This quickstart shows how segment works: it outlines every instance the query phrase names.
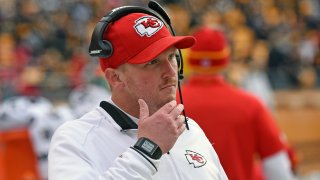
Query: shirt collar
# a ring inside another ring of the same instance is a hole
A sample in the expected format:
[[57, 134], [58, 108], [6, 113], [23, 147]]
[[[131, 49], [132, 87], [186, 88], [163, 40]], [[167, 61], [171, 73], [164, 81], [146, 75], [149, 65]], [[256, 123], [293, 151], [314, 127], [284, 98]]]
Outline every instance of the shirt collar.
[[216, 84], [221, 85], [226, 83], [222, 75], [196, 75], [189, 77], [189, 80], [188, 80], [190, 84], [197, 85], [207, 85], [205, 84], [209, 85]]
[[120, 131], [124, 131], [137, 129], [137, 125], [138, 119], [130, 115], [124, 111], [119, 107], [109, 98], [109, 99], [100, 103], [100, 109], [111, 116], [113, 121], [118, 125]]

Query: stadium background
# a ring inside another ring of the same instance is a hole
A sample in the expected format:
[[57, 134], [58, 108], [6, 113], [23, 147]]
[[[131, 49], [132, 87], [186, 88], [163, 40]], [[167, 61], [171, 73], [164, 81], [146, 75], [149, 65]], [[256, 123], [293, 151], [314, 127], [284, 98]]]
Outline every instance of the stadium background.
[[[197, 26], [205, 24], [219, 28], [226, 32], [232, 52], [232, 61], [224, 75], [228, 81], [234, 85], [252, 92], [261, 98], [273, 113], [277, 122], [286, 135], [297, 154], [297, 174], [302, 179], [319, 179], [320, 169], [320, 18], [320, 0], [226, 0], [222, 1], [214, 0], [165, 0], [159, 2], [165, 6], [171, 18], [177, 35], [190, 35]], [[0, 0], [0, 132], [4, 133], [26, 127], [31, 131], [31, 137], [39, 162], [45, 161], [49, 140], [53, 130], [64, 121], [74, 119], [87, 111], [103, 98], [108, 96], [108, 89], [102, 77], [96, 60], [88, 56], [88, 47], [92, 31], [99, 18], [111, 9], [123, 5], [146, 5], [148, 0], [9, 0]], [[3, 146], [5, 142], [2, 136], [1, 140], [0, 153], [4, 152]], [[40, 172], [46, 176], [45, 162]], [[187, 79], [189, 71], [186, 63], [185, 72]], [[183, 50], [183, 55], [187, 56], [188, 52]], [[42, 141], [40, 134], [44, 136]]]

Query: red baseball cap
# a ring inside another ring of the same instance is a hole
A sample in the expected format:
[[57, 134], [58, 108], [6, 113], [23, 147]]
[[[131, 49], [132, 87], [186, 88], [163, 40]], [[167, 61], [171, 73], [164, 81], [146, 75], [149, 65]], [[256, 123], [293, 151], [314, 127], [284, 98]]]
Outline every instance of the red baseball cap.
[[228, 64], [230, 56], [230, 52], [226, 37], [224, 33], [220, 30], [209, 27], [203, 26], [194, 32], [193, 35], [196, 39], [195, 45], [190, 49], [189, 54], [186, 60], [190, 67], [192, 71], [200, 73], [215, 73], [223, 69]]
[[140, 64], [145, 63], [152, 60], [168, 48], [174, 46], [178, 49], [182, 49], [191, 47], [195, 42], [195, 38], [191, 36], [173, 36], [162, 21], [155, 17], [151, 15], [142, 13], [132, 13], [121, 18], [108, 26], [104, 32], [103, 39], [110, 41], [112, 45], [113, 49], [113, 53], [110, 57], [106, 58], [99, 58], [101, 68], [104, 72], [107, 67], [116, 68], [121, 65], [125, 63], [136, 64]]

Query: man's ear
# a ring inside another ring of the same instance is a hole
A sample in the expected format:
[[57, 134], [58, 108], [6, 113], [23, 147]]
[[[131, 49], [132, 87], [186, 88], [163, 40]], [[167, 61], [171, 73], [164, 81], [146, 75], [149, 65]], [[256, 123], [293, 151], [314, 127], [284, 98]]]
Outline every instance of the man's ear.
[[122, 72], [117, 69], [109, 68], [108, 67], [105, 71], [105, 76], [107, 80], [112, 88], [117, 88], [122, 87], [124, 86], [124, 82], [122, 81], [120, 77], [121, 73]]

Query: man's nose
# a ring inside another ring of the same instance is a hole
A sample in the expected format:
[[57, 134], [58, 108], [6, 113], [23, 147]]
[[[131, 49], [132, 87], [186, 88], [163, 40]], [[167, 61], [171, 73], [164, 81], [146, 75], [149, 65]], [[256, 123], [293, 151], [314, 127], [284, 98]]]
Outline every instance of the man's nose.
[[172, 77], [177, 75], [177, 71], [178, 71], [177, 63], [175, 61], [171, 62], [171, 61], [167, 59], [167, 60], [162, 63], [163, 69], [164, 69], [164, 73], [163, 76], [166, 77]]

